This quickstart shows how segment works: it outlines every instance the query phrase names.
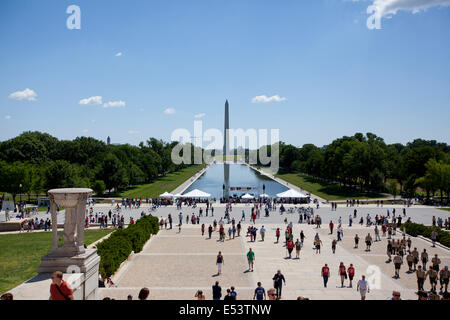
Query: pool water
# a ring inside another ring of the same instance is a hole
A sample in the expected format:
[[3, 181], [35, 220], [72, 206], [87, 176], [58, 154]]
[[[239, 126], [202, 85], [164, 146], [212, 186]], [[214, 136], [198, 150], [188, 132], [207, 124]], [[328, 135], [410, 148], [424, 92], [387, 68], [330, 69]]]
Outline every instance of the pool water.
[[[257, 196], [264, 193], [268, 194], [270, 197], [274, 197], [279, 193], [283, 192], [290, 189], [266, 176], [262, 175], [248, 166], [243, 164], [230, 164], [216, 163], [211, 165], [207, 171], [189, 187], [182, 193], [185, 193], [197, 189], [211, 194], [211, 196], [217, 199], [224, 197], [240, 196], [247, 193]], [[236, 188], [246, 188], [251, 186], [251, 190], [236, 190]]]

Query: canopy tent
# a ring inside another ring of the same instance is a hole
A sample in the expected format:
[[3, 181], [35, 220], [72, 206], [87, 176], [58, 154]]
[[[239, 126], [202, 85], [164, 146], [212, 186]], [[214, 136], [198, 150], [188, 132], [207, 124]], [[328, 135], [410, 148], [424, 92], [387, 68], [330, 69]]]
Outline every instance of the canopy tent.
[[210, 194], [197, 189], [195, 189], [183, 195], [182, 197], [187, 198], [209, 198], [211, 196]]
[[245, 199], [254, 199], [254, 196], [251, 195], [247, 193], [247, 194], [244, 195], [240, 198]]
[[302, 193], [296, 191], [292, 189], [291, 189], [284, 192], [277, 194], [277, 197], [280, 198], [308, 198], [308, 196]]
[[269, 195], [264, 193], [265, 194], [261, 194], [260, 197], [261, 198], [270, 198], [270, 196]]
[[174, 197], [173, 194], [166, 192], [162, 193], [164, 194], [160, 194], [160, 198], [172, 198]]
[[180, 198], [183, 196], [179, 193], [178, 193], [173, 196], [176, 198]]

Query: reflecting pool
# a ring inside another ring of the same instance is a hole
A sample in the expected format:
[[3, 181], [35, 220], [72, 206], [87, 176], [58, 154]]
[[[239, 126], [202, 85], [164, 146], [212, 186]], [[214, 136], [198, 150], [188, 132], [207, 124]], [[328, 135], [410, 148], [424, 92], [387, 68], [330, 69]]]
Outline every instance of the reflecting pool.
[[211, 194], [211, 196], [217, 199], [224, 197], [240, 196], [246, 193], [252, 194], [255, 197], [265, 193], [272, 197], [279, 193], [283, 192], [289, 189], [281, 184], [267, 177], [252, 169], [246, 165], [237, 163], [231, 164], [216, 163], [211, 165], [209, 169], [189, 187], [183, 193], [197, 189]]

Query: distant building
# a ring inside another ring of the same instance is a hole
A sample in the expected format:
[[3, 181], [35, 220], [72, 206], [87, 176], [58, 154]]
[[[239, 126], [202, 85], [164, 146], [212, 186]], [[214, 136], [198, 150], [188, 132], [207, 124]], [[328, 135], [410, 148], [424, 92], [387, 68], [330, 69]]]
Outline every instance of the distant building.
[[110, 145], [111, 143], [111, 139], [108, 135], [107, 140], [107, 145]]

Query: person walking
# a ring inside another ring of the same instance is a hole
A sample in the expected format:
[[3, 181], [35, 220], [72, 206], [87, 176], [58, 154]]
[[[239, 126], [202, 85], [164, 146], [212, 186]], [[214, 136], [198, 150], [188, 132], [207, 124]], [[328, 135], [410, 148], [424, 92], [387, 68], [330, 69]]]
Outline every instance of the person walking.
[[440, 293], [441, 291], [442, 293], [444, 288], [444, 292], [448, 292], [448, 288], [450, 273], [450, 272], [447, 265], [440, 271], [439, 275], [440, 281]]
[[222, 272], [222, 267], [224, 264], [224, 258], [220, 250], [216, 258], [216, 263], [218, 270], [217, 276], [218, 274], [219, 276]]
[[412, 251], [408, 251], [408, 256], [407, 254], [406, 259], [408, 266], [408, 273], [412, 273], [413, 271], [412, 267], [413, 267], [414, 258], [411, 252]]
[[217, 282], [216, 280], [215, 285], [212, 286], [212, 292], [213, 300], [221, 300], [222, 295], [221, 290], [222, 290], [220, 286], [218, 280]]
[[366, 247], [366, 251], [370, 251], [371, 246], [372, 242], [372, 238], [370, 234], [371, 233], [367, 234], [366, 239], [365, 237]]
[[434, 248], [436, 247], [437, 235], [436, 229], [435, 231], [434, 229], [431, 233], [430, 239], [431, 238], [433, 246], [432, 244], [433, 249]]
[[303, 232], [303, 230], [301, 230], [300, 235], [300, 240], [303, 247], [304, 241], [305, 237], [306, 238]]
[[345, 264], [344, 266], [343, 262], [340, 262], [339, 268], [338, 271], [338, 275], [340, 276], [341, 280], [341, 288], [345, 287], [344, 286], [344, 282], [346, 278], [347, 280], [347, 274]]
[[327, 283], [330, 276], [330, 270], [327, 264], [325, 264], [322, 268], [321, 272], [321, 276], [322, 276], [325, 289], [327, 287]]
[[349, 280], [349, 288], [352, 288], [352, 283], [355, 273], [355, 269], [353, 265], [354, 264], [350, 264], [350, 265], [347, 269], [348, 276]]
[[362, 275], [362, 276], [361, 280], [358, 281], [357, 286], [357, 292], [358, 290], [361, 296], [361, 300], [365, 300], [366, 298], [366, 294], [369, 293], [370, 293], [370, 289], [369, 284], [367, 280], [365, 280], [365, 275]]
[[277, 228], [276, 231], [276, 239], [277, 239], [276, 243], [279, 243], [280, 233], [280, 228]]
[[264, 225], [263, 225], [260, 230], [261, 240], [262, 241], [264, 241], [266, 229], [264, 227]]
[[357, 249], [358, 247], [359, 242], [359, 238], [358, 234], [356, 234], [354, 240], [355, 245], [354, 248]]
[[380, 235], [379, 234], [379, 230], [377, 225], [375, 225], [374, 234], [375, 232], [375, 242], [380, 241], [381, 241]]
[[321, 242], [320, 238], [317, 237], [315, 240], [315, 244], [316, 254], [320, 254], [321, 252], [320, 253], [322, 241]]
[[213, 229], [213, 228], [210, 224], [208, 228], [208, 234], [210, 240], [212, 235]]
[[301, 243], [298, 238], [295, 243], [296, 257], [296, 259], [299, 259], [299, 256], [301, 248]]
[[424, 270], [422, 270], [422, 266], [419, 265], [417, 268], [416, 273], [418, 288], [418, 292], [425, 290], [423, 286], [425, 281], [426, 275], [426, 274]]
[[426, 265], [428, 261], [428, 252], [427, 254], [426, 250], [425, 248], [421, 254], [421, 258], [423, 269], [424, 270], [426, 270]]
[[337, 243], [336, 239], [333, 239], [332, 244], [332, 251], [334, 255], [335, 253]]
[[266, 294], [265, 290], [262, 286], [261, 282], [258, 282], [257, 285], [257, 287], [254, 292], [253, 300], [257, 299], [255, 300], [266, 300]]
[[249, 250], [247, 254], [247, 258], [249, 267], [248, 271], [254, 271], [254, 265], [255, 255], [253, 250], [252, 252], [252, 248], [249, 248]]
[[437, 272], [441, 271], [440, 270], [440, 265], [441, 261], [438, 256], [438, 254], [434, 254], [436, 255], [432, 258], [432, 261], [431, 259], [433, 269]]
[[277, 272], [274, 276], [272, 280], [274, 281], [274, 286], [276, 290], [278, 299], [281, 299], [282, 292], [282, 288], [283, 284], [286, 285], [286, 281], [284, 276], [285, 275], [281, 274], [281, 270], [277, 270]]
[[293, 249], [295, 245], [292, 239], [288, 239], [286, 245], [286, 246], [288, 253], [290, 259], [291, 257], [291, 256]]
[[436, 288], [437, 282], [438, 272], [435, 271], [432, 266], [429, 266], [429, 270], [426, 272], [425, 279], [428, 275], [428, 277], [430, 281], [431, 289], [432, 292], [436, 292]]
[[395, 274], [394, 277], [398, 279], [399, 278], [400, 278], [399, 272], [400, 272], [401, 265], [403, 264], [403, 260], [402, 256], [398, 253], [397, 254], [393, 260], [395, 270]]

